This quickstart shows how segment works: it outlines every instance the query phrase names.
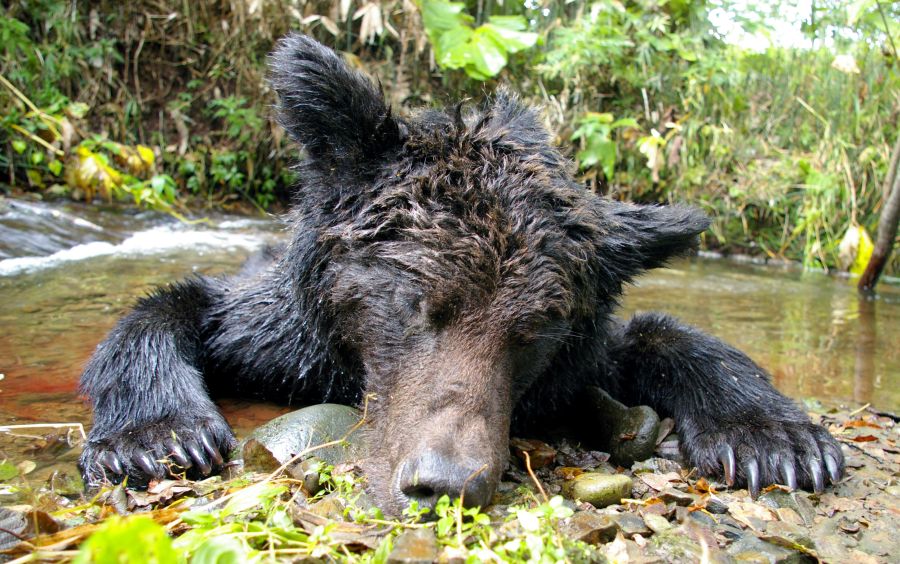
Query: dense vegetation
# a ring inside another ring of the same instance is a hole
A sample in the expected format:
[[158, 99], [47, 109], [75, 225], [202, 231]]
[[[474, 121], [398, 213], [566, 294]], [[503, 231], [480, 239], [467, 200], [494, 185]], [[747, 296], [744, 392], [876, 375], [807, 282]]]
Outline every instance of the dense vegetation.
[[[286, 197], [294, 151], [270, 119], [273, 97], [265, 83], [265, 59], [275, 39], [290, 29], [299, 29], [343, 51], [382, 81], [395, 106], [413, 107], [481, 95], [499, 83], [510, 83], [528, 99], [545, 106], [548, 122], [579, 162], [581, 176], [591, 188], [621, 198], [643, 201], [688, 201], [705, 207], [717, 220], [703, 244], [708, 247], [799, 260], [810, 266], [832, 268], [842, 262], [838, 246], [844, 236], [874, 231], [900, 112], [896, 43], [900, 38], [900, 4], [870, 0], [815, 1], [800, 31], [767, 48], [760, 36], [785, 34], [778, 25], [794, 2], [773, 2], [753, 8], [726, 0], [569, 1], [552, 0], [516, 2], [423, 0], [340, 1], [302, 0], [238, 0], [223, 2], [14, 0], [0, 20], [0, 169], [9, 189], [70, 196], [79, 199], [129, 197], [139, 203], [176, 211], [187, 203], [228, 206], [239, 200], [265, 209]], [[723, 23], [743, 26], [744, 42], [723, 39]]]

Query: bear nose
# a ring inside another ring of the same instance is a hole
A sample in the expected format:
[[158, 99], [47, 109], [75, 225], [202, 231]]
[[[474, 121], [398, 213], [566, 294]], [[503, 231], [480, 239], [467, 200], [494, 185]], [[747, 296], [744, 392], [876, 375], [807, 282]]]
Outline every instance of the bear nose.
[[446, 494], [452, 499], [462, 496], [464, 507], [486, 506], [491, 499], [492, 493], [486, 465], [481, 467], [470, 464], [461, 464], [450, 457], [434, 450], [429, 449], [414, 457], [406, 459], [401, 465], [398, 477], [398, 485], [407, 503], [417, 501], [420, 509], [426, 507], [433, 510], [439, 498]]

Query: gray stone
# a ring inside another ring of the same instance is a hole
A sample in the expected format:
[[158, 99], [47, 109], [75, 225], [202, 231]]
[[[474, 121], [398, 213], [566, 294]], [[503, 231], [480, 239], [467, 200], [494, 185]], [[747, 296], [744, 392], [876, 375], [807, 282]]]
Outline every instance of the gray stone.
[[429, 564], [437, 560], [439, 555], [437, 542], [434, 532], [430, 529], [410, 529], [397, 537], [394, 547], [387, 560], [388, 564]]
[[631, 497], [633, 482], [628, 476], [617, 474], [585, 473], [563, 483], [563, 494], [570, 499], [585, 501], [599, 508], [620, 503], [621, 499]]
[[648, 513], [643, 515], [643, 520], [647, 527], [648, 527], [656, 534], [660, 534], [672, 528], [673, 526], [664, 516]]
[[765, 564], [795, 564], [809, 562], [810, 558], [803, 554], [762, 540], [751, 534], [746, 534], [728, 548], [728, 554], [738, 561]]
[[656, 449], [660, 423], [659, 417], [653, 409], [647, 406], [627, 407], [613, 398], [602, 389], [595, 387], [590, 387], [587, 392], [594, 410], [596, 428], [600, 433], [597, 440], [607, 443], [612, 462], [627, 468], [636, 462], [650, 458]]
[[[256, 429], [242, 444], [240, 448], [246, 469], [272, 471], [306, 450], [344, 437], [352, 427], [358, 423], [360, 415], [358, 409], [336, 404], [321, 404], [300, 409], [274, 419]], [[364, 454], [364, 446], [361, 440], [361, 435], [357, 430], [347, 438], [347, 445], [336, 445], [314, 450], [308, 454], [317, 458], [331, 465], [359, 458]]]
[[652, 532], [647, 526], [642, 518], [632, 513], [622, 513], [610, 516], [623, 535], [629, 538], [633, 537], [638, 534], [644, 535], [648, 535]]
[[560, 531], [570, 538], [592, 544], [603, 544], [613, 540], [618, 529], [615, 522], [608, 515], [602, 515], [588, 511], [580, 511], [564, 521], [560, 526]]

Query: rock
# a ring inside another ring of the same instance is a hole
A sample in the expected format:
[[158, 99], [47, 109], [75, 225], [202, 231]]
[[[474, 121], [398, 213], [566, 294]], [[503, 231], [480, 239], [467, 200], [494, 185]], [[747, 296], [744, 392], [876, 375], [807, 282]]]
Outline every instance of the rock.
[[628, 476], [617, 474], [584, 473], [565, 482], [563, 486], [563, 494], [570, 499], [585, 501], [599, 508], [620, 503], [621, 499], [631, 497], [633, 482]]
[[438, 559], [439, 552], [436, 537], [432, 530], [423, 528], [408, 530], [397, 537], [392, 550], [386, 561], [390, 564], [430, 564]]
[[679, 506], [689, 506], [694, 504], [697, 500], [697, 496], [689, 493], [680, 491], [673, 488], [667, 488], [657, 496], [666, 503], [674, 503]]
[[706, 502], [705, 509], [709, 512], [713, 514], [723, 514], [727, 513], [728, 505], [725, 501], [720, 498], [713, 495], [710, 495]]
[[570, 538], [592, 544], [604, 544], [614, 539], [618, 529], [615, 522], [608, 515], [601, 515], [588, 511], [580, 511], [564, 521], [560, 526], [560, 531]]
[[643, 520], [648, 528], [649, 527], [655, 534], [660, 534], [672, 528], [672, 524], [664, 517], [659, 515], [649, 513], [643, 515]]
[[512, 451], [521, 462], [523, 468], [525, 468], [526, 452], [528, 455], [530, 467], [535, 470], [545, 467], [554, 461], [558, 451], [542, 441], [516, 438], [510, 439], [510, 446]]
[[[310, 448], [342, 438], [359, 420], [359, 411], [351, 407], [334, 404], [321, 404], [308, 407], [280, 416], [257, 428], [242, 444], [240, 449], [246, 468], [264, 471], [274, 470], [298, 454]], [[347, 438], [348, 445], [336, 445], [316, 450], [310, 453], [324, 462], [333, 465], [361, 457], [365, 451], [358, 431]]]
[[589, 387], [587, 393], [596, 417], [596, 428], [602, 431], [598, 439], [607, 443], [612, 462], [628, 468], [636, 461], [645, 460], [651, 457], [656, 449], [660, 423], [659, 417], [653, 409], [647, 406], [638, 406], [629, 408], [614, 399], [599, 387]]
[[652, 531], [646, 525], [643, 519], [636, 515], [631, 513], [621, 513], [610, 516], [625, 537], [631, 538], [637, 535], [649, 535]]
[[711, 547], [707, 545], [706, 551], [697, 541], [681, 529], [675, 529], [669, 528], [661, 534], [654, 536], [649, 545], [652, 551], [662, 557], [664, 562], [712, 562], [708, 554]]
[[816, 547], [807, 530], [803, 527], [780, 521], [771, 521], [766, 524], [765, 536], [769, 541], [782, 546], [789, 545], [798, 545], [814, 551]]
[[774, 489], [759, 496], [758, 503], [775, 509], [780, 508], [789, 508], [795, 511], [803, 521], [806, 526], [812, 526], [816, 515], [816, 510], [807, 498], [807, 494], [803, 492], [788, 492], [778, 489]]
[[301, 482], [304, 490], [308, 496], [312, 496], [319, 492], [322, 488], [322, 484], [320, 484], [320, 474], [325, 463], [313, 455], [311, 457], [304, 460], [299, 464], [293, 466], [287, 471], [291, 476]]
[[765, 564], [797, 564], [810, 561], [809, 557], [801, 553], [763, 541], [752, 534], [746, 534], [728, 548], [728, 554], [738, 561]]

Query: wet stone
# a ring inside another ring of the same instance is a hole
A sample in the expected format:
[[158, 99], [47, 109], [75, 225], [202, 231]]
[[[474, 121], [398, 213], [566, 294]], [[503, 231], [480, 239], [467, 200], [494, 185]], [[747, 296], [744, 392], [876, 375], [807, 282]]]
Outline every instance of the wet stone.
[[394, 547], [387, 560], [388, 564], [429, 564], [437, 560], [439, 555], [437, 542], [434, 532], [429, 529], [413, 529], [405, 532], [398, 536], [394, 543]]
[[762, 540], [751, 534], [745, 534], [728, 548], [727, 553], [737, 561], [764, 564], [798, 564], [812, 561], [809, 557], [803, 554]]
[[705, 509], [709, 512], [715, 514], [723, 514], [727, 513], [728, 507], [727, 503], [720, 498], [715, 496], [711, 496], [707, 499]]
[[560, 527], [561, 532], [570, 538], [592, 544], [603, 544], [613, 540], [618, 529], [615, 522], [608, 515], [601, 515], [588, 511], [581, 511], [564, 521]]
[[647, 406], [638, 406], [629, 408], [614, 399], [601, 388], [591, 387], [588, 391], [591, 403], [597, 415], [597, 428], [606, 431], [605, 436], [599, 438], [607, 444], [611, 459], [615, 463], [627, 468], [638, 461], [650, 458], [656, 450], [660, 424], [660, 418], [654, 410]]
[[585, 473], [563, 483], [563, 494], [570, 499], [585, 501], [599, 508], [620, 503], [622, 498], [631, 498], [633, 484], [630, 477], [618, 474]]
[[658, 495], [658, 497], [667, 503], [674, 503], [680, 506], [689, 506], [695, 503], [698, 497], [689, 493], [680, 491], [673, 488], [668, 488]]
[[[304, 408], [278, 417], [256, 429], [242, 444], [241, 451], [246, 468], [267, 471], [274, 470], [298, 454], [312, 447], [340, 439], [359, 421], [359, 411], [351, 407], [334, 404], [321, 404]], [[337, 445], [315, 450], [310, 455], [332, 465], [359, 458], [363, 455], [363, 446], [358, 430], [348, 437], [346, 445]]]
[[643, 535], [649, 535], [652, 531], [648, 528], [643, 519], [636, 515], [629, 513], [622, 513], [611, 516], [615, 524], [625, 537], [631, 538], [638, 534]]
[[772, 521], [767, 523], [766, 528], [766, 537], [775, 537], [789, 541], [791, 543], [815, 550], [815, 544], [804, 527], [780, 521]]
[[[679, 529], [669, 529], [662, 534], [654, 537], [650, 544], [653, 552], [662, 556], [665, 562], [699, 562], [704, 560], [704, 550], [701, 545], [683, 531]], [[707, 556], [706, 561], [710, 561]]]
[[643, 520], [648, 528], [649, 528], [656, 534], [660, 534], [672, 528], [673, 526], [666, 518], [660, 515], [656, 515], [651, 513], [643, 515]]
[[327, 495], [316, 503], [309, 506], [308, 510], [318, 516], [337, 521], [343, 520], [346, 507], [345, 503], [338, 495], [336, 491]]

